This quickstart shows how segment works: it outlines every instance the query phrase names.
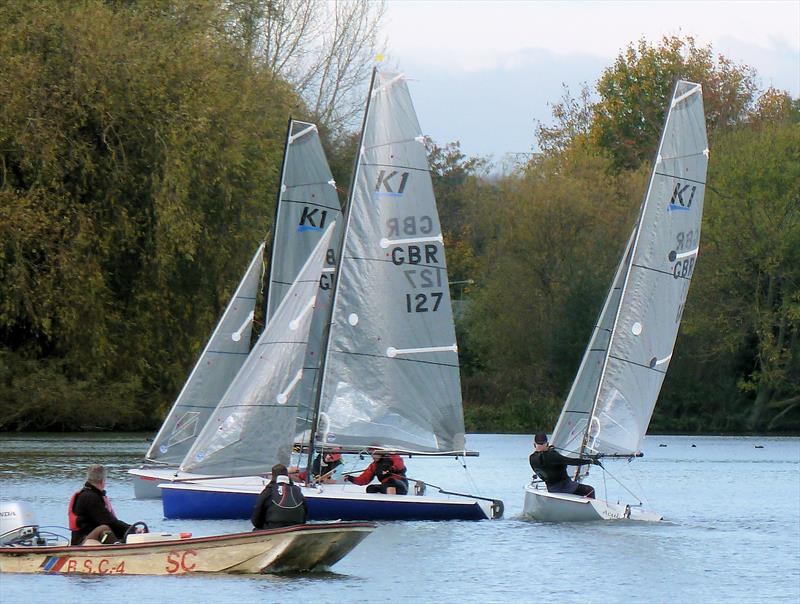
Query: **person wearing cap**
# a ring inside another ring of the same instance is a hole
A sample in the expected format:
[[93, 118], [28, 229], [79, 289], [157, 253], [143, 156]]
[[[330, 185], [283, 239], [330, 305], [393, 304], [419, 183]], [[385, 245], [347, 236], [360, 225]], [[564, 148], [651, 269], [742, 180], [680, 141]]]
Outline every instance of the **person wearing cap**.
[[272, 479], [259, 495], [251, 517], [251, 521], [255, 530], [270, 529], [302, 524], [306, 523], [307, 515], [307, 504], [300, 488], [290, 480], [286, 466], [282, 464], [276, 464], [272, 469]]
[[[319, 452], [312, 463], [312, 475], [315, 481], [324, 483], [335, 482], [333, 475], [337, 468], [342, 465], [341, 454], [341, 448], [335, 447], [330, 450]], [[295, 480], [306, 481], [308, 475], [306, 470], [300, 471], [297, 467], [289, 468], [289, 475]]]
[[[345, 476], [344, 480], [360, 485], [367, 485], [366, 493], [397, 494], [404, 495], [408, 493], [408, 482], [406, 476], [406, 468], [402, 458], [398, 455], [373, 448], [368, 449], [374, 461], [358, 476]], [[379, 484], [375, 485], [368, 484], [375, 478], [379, 479]]]
[[529, 458], [530, 466], [538, 477], [545, 482], [548, 492], [572, 494], [594, 499], [595, 495], [594, 488], [589, 485], [579, 483], [569, 478], [567, 471], [567, 466], [597, 465], [602, 466], [597, 457], [585, 458], [573, 458], [564, 456], [548, 444], [547, 434], [537, 433], [534, 438], [534, 451]]

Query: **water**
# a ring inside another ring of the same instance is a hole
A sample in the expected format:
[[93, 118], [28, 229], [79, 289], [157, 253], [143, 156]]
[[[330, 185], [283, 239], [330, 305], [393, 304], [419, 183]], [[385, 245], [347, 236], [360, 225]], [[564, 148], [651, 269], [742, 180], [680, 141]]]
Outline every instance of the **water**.
[[[644, 458], [633, 463], [607, 462], [607, 470], [638, 495], [647, 494], [650, 508], [670, 520], [660, 524], [604, 523], [554, 525], [520, 520], [524, 486], [529, 478], [530, 435], [471, 435], [467, 442], [482, 455], [468, 461], [467, 472], [452, 460], [410, 459], [409, 474], [448, 488], [502, 498], [506, 504], [505, 518], [499, 521], [385, 523], [329, 572], [298, 575], [179, 577], [0, 575], [0, 603], [107, 601], [121, 604], [148, 601], [196, 601], [201, 594], [208, 603], [302, 601], [335, 602], [574, 602], [800, 602], [800, 438], [701, 437], [647, 437]], [[163, 521], [160, 500], [134, 500], [126, 469], [135, 465], [147, 447], [145, 435], [0, 435], [0, 499], [32, 502], [41, 525], [66, 525], [66, 502], [83, 481], [86, 466], [100, 462], [110, 469], [108, 489], [118, 515], [127, 521], [142, 520], [157, 530], [189, 530], [198, 535], [250, 530], [244, 521]], [[588, 482], [614, 499], [627, 494], [609, 476], [594, 472]]]

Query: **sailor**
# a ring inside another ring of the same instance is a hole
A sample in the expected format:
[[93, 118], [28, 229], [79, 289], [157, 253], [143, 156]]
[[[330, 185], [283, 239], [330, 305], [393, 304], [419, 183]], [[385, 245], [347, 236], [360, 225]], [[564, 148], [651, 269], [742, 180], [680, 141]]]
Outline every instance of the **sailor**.
[[558, 452], [549, 444], [546, 433], [537, 433], [534, 438], [534, 451], [529, 458], [530, 466], [539, 478], [544, 481], [549, 492], [573, 494], [593, 499], [595, 495], [594, 488], [588, 485], [579, 483], [569, 478], [567, 471], [567, 466], [596, 465], [602, 466], [597, 457], [583, 458], [573, 458], [564, 456]]
[[84, 487], [71, 497], [68, 509], [69, 526], [71, 531], [71, 545], [96, 545], [100, 543], [110, 543], [123, 540], [130, 525], [118, 519], [114, 512], [105, 490], [107, 475], [106, 469], [101, 465], [92, 465], [87, 472], [87, 477]]
[[373, 448], [369, 448], [373, 461], [359, 476], [345, 476], [344, 480], [360, 485], [367, 485], [376, 477], [380, 484], [367, 486], [366, 493], [400, 494], [404, 495], [408, 493], [408, 482], [406, 478], [406, 467], [401, 457], [396, 454], [392, 454]]
[[251, 517], [251, 521], [255, 530], [278, 528], [306, 523], [307, 514], [307, 504], [300, 488], [290, 480], [286, 466], [282, 464], [276, 464], [272, 469], [272, 479], [260, 494], [258, 498]]
[[[315, 458], [312, 464], [312, 475], [316, 481], [323, 482], [335, 482], [334, 475], [338, 467], [342, 465], [341, 454], [341, 448], [335, 447], [330, 450], [319, 453]], [[296, 480], [306, 481], [307, 477], [307, 470], [300, 471], [296, 468], [289, 468], [290, 477]]]

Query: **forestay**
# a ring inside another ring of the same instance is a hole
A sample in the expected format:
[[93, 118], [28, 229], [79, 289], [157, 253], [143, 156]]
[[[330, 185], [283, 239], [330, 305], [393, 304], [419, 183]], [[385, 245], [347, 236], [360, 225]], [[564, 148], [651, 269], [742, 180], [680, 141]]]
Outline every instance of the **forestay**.
[[647, 429], [672, 353], [698, 252], [708, 154], [701, 86], [690, 82], [678, 81], [667, 116], [649, 186], [632, 239], [633, 247], [624, 257], [552, 439], [556, 446], [566, 451], [626, 455], [637, 453]]
[[265, 472], [273, 463], [289, 463], [298, 407], [298, 385], [302, 377], [308, 335], [324, 260], [335, 223], [331, 223], [321, 238], [278, 308], [214, 413], [180, 466], [181, 471], [204, 474], [251, 475]]
[[146, 456], [148, 460], [173, 465], [180, 463], [209, 419], [224, 393], [244, 363], [250, 349], [252, 322], [258, 289], [261, 282], [263, 243], [255, 253], [244, 275], [182, 389], [149, 449]]
[[298, 388], [303, 395], [298, 418], [298, 432], [308, 428], [312, 413], [309, 405], [314, 399], [315, 378], [318, 371], [325, 328], [330, 316], [330, 306], [333, 290], [336, 256], [341, 245], [341, 208], [334, 180], [324, 152], [316, 125], [290, 119], [282, 172], [282, 183], [277, 202], [266, 312], [267, 324], [328, 225], [336, 222], [325, 257], [314, 317], [311, 326], [302, 381]]
[[464, 449], [464, 430], [458, 361], [442, 234], [436, 207], [424, 141], [403, 75], [374, 71], [345, 233], [320, 399], [319, 441], [350, 447], [377, 445], [390, 448], [431, 452], [459, 451]]

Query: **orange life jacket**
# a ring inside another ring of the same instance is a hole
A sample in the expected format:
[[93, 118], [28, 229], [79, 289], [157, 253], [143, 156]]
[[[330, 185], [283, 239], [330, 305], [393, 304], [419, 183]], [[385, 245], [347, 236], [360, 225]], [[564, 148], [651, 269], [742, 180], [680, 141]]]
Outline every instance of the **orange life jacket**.
[[[81, 489], [73, 494], [70, 499], [68, 509], [68, 526], [71, 531], [80, 531], [77, 521], [77, 515], [75, 511], [75, 505], [77, 498], [83, 489]], [[104, 495], [103, 498], [105, 506], [114, 518], [117, 518], [112, 506], [108, 497]]]

